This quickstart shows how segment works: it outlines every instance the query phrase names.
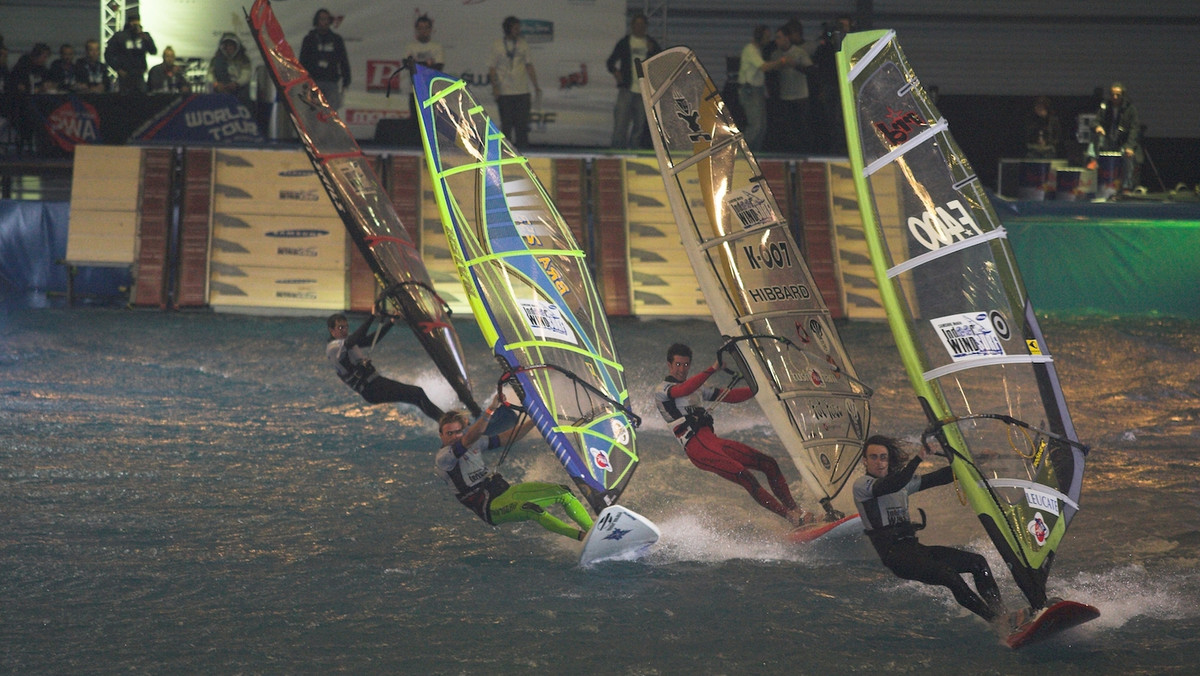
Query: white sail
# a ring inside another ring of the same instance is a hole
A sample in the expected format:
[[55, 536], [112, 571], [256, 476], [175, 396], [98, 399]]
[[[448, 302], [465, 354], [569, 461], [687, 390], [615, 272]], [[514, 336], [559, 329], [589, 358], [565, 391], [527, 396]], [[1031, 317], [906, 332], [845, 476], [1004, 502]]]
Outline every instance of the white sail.
[[831, 519], [854, 510], [852, 497], [843, 489], [855, 471], [869, 422], [869, 389], [858, 380], [829, 313], [792, 233], [753, 157], [711, 79], [690, 49], [678, 47], [663, 52], [641, 64], [643, 98], [662, 175], [681, 238], [709, 308], [741, 372], [755, 391], [755, 397], [798, 469], [811, 496]]

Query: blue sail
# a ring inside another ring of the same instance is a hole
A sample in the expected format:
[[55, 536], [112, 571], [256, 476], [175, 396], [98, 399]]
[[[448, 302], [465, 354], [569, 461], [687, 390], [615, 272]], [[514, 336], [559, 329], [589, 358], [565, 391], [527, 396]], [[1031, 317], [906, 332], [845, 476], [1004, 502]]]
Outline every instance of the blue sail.
[[613, 344], [604, 309], [580, 248], [524, 156], [518, 154], [468, 92], [464, 81], [416, 64], [413, 77], [423, 141], [445, 232], [469, 301], [481, 331], [549, 446], [596, 512], [616, 502], [637, 465], [634, 428], [641, 422], [630, 410], [624, 371]]

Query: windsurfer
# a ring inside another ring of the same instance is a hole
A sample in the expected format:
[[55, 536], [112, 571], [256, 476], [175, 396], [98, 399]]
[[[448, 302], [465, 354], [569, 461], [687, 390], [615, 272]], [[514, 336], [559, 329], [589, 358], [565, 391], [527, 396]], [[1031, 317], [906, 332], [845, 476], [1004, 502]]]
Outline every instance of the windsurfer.
[[[925, 447], [919, 447], [916, 455], [909, 459], [901, 451], [897, 440], [876, 434], [867, 439], [863, 456], [866, 473], [854, 483], [853, 495], [867, 535], [885, 565], [900, 578], [948, 587], [960, 605], [989, 621], [1004, 617], [1005, 611], [998, 588], [986, 559], [978, 554], [944, 546], [929, 546], [919, 543], [915, 533], [921, 527], [910, 521], [908, 494], [949, 483], [954, 479], [950, 466], [919, 476], [914, 473], [926, 456]], [[961, 577], [961, 573], [971, 573], [975, 583], [974, 591]]]
[[[705, 401], [743, 402], [754, 396], [749, 388], [724, 389], [703, 385], [718, 368], [716, 363], [689, 379], [688, 375], [693, 354], [689, 346], [676, 342], [667, 351], [668, 374], [655, 393], [658, 410], [675, 434], [692, 463], [696, 466], [742, 486], [763, 507], [787, 519], [796, 527], [813, 520], [811, 513], [797, 506], [778, 464], [772, 457], [742, 443], [716, 437], [710, 412], [700, 404]], [[765, 490], [751, 473], [751, 468], [766, 474], [771, 491]]]
[[[467, 415], [461, 411], [449, 411], [439, 419], [439, 434], [442, 445], [435, 458], [435, 465], [438, 472], [455, 491], [457, 499], [490, 525], [531, 520], [550, 531], [581, 541], [594, 524], [592, 518], [567, 486], [542, 482], [525, 482], [511, 485], [497, 472], [487, 467], [481, 452], [510, 444], [524, 436], [533, 426], [533, 419], [526, 418], [523, 422], [499, 435], [486, 436], [484, 432], [495, 408], [504, 402], [498, 394], [481, 417], [468, 426]], [[572, 526], [548, 512], [546, 508], [557, 502], [578, 527]]]
[[379, 375], [364, 350], [382, 338], [394, 326], [395, 316], [383, 319], [376, 335], [370, 336], [369, 331], [377, 316], [373, 314], [351, 334], [348, 328], [348, 320], [344, 314], [338, 313], [330, 316], [326, 322], [330, 337], [325, 351], [341, 380], [357, 392], [369, 403], [405, 403], [417, 406], [428, 416], [435, 421], [441, 418], [443, 411], [431, 401], [422, 388], [395, 381]]

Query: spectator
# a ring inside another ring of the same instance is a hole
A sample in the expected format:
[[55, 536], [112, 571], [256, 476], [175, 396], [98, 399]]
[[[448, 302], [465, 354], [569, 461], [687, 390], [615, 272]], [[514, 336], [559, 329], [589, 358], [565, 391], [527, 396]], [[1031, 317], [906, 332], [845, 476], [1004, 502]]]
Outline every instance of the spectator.
[[1026, 158], [1051, 159], [1060, 157], [1060, 146], [1062, 138], [1062, 131], [1060, 121], [1053, 111], [1049, 97], [1040, 96], [1035, 100], [1030, 116], [1027, 120], [1025, 126]]
[[150, 93], [191, 93], [191, 87], [187, 80], [183, 67], [176, 62], [176, 55], [172, 46], [166, 46], [163, 51], [163, 59], [161, 63], [151, 68], [148, 75], [148, 85]]
[[60, 47], [60, 57], [51, 63], [48, 69], [48, 77], [58, 90], [64, 92], [74, 91], [78, 89], [76, 82], [74, 67], [75, 60], [73, 45], [63, 43]]
[[[408, 43], [404, 50], [405, 58], [411, 59], [415, 62], [440, 71], [444, 69], [444, 51], [441, 44], [432, 40], [433, 22], [427, 15], [422, 15], [414, 22], [414, 40]], [[415, 97], [409, 95], [410, 117], [410, 126], [411, 133], [406, 135], [406, 144], [410, 144], [415, 141], [415, 145], [420, 145], [417, 120], [418, 116]]]
[[240, 41], [234, 33], [223, 33], [218, 48], [210, 62], [208, 70], [208, 76], [213, 92], [233, 94], [238, 98], [239, 102], [249, 107], [250, 103], [250, 82], [252, 71], [250, 61]]
[[6, 77], [5, 86], [5, 94], [8, 99], [9, 117], [17, 131], [17, 139], [18, 153], [26, 149], [35, 152], [34, 131], [37, 127], [39, 117], [34, 112], [30, 98], [35, 94], [54, 92], [54, 85], [49, 79], [47, 65], [52, 49], [45, 43], [36, 43], [28, 54], [21, 56]]
[[1144, 160], [1144, 152], [1141, 142], [1141, 125], [1137, 108], [1130, 99], [1122, 83], [1114, 82], [1109, 87], [1108, 94], [1096, 114], [1096, 126], [1092, 129], [1096, 135], [1095, 148], [1096, 152], [1121, 152], [1124, 159], [1124, 171], [1122, 177], [1122, 190], [1128, 191], [1139, 185], [1141, 165]]
[[637, 64], [661, 52], [660, 44], [646, 33], [648, 21], [644, 14], [638, 13], [631, 18], [630, 33], [617, 42], [606, 62], [607, 70], [614, 75], [618, 90], [617, 101], [614, 110], [614, 124], [611, 142], [613, 148], [638, 148], [647, 125], [637, 73]]
[[814, 90], [810, 92], [814, 129], [814, 151], [845, 156], [847, 151], [841, 105], [840, 88], [836, 60], [842, 41], [846, 34], [855, 30], [854, 20], [844, 15], [838, 17], [834, 23], [824, 25], [821, 37], [812, 55], [814, 66], [813, 77], [810, 84]]
[[437, 70], [444, 70], [444, 50], [441, 44], [431, 39], [433, 30], [433, 21], [426, 15], [422, 15], [414, 22], [414, 40], [408, 43], [404, 52], [406, 58], [410, 58], [418, 63]]
[[536, 71], [530, 59], [528, 42], [521, 36], [521, 22], [516, 16], [507, 16], [502, 23], [503, 37], [494, 43], [489, 65], [489, 79], [499, 110], [501, 131], [517, 149], [522, 150], [528, 147], [529, 120], [532, 107], [530, 86], [540, 98], [541, 90], [537, 83]]
[[746, 116], [744, 136], [751, 151], [758, 151], [762, 149], [766, 128], [766, 94], [764, 81], [766, 72], [778, 70], [784, 63], [781, 59], [764, 61], [763, 49], [772, 41], [771, 33], [767, 25], [757, 25], [753, 33], [753, 40], [744, 47], [741, 53], [738, 78], [739, 86], [739, 100]]
[[102, 93], [112, 91], [112, 78], [107, 65], [100, 60], [100, 42], [95, 39], [89, 39], [85, 44], [85, 56], [75, 62], [75, 79], [81, 91], [92, 93]]
[[312, 22], [314, 27], [303, 39], [299, 60], [321, 91], [330, 107], [338, 111], [342, 106], [344, 89], [348, 88], [351, 82], [351, 73], [347, 50], [342, 37], [330, 29], [335, 19], [327, 9], [322, 8], [315, 12]]
[[803, 27], [797, 22], [790, 22], [776, 32], [777, 53], [785, 64], [780, 68], [779, 101], [780, 118], [777, 125], [781, 138], [782, 150], [789, 152], [809, 152], [811, 148], [811, 126], [809, 111], [807, 73], [814, 65], [808, 53], [801, 45], [803, 41]]
[[157, 48], [150, 34], [144, 31], [138, 13], [132, 13], [128, 16], [124, 29], [116, 33], [107, 43], [104, 54], [106, 63], [117, 71], [118, 79], [118, 91], [123, 93], [146, 92], [145, 76], [147, 69], [146, 54], [157, 55]]

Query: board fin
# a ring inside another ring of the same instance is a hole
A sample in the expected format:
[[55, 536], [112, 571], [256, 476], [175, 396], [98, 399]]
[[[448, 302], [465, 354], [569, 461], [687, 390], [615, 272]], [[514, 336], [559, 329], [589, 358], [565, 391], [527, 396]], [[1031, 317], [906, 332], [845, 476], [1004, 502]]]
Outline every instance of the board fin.
[[1100, 617], [1100, 611], [1093, 606], [1073, 601], [1059, 600], [1047, 607], [1030, 619], [1025, 620], [1013, 629], [1011, 625], [1016, 623], [1022, 613], [1027, 613], [1028, 609], [1011, 613], [1001, 622], [1008, 633], [1004, 641], [1010, 648], [1017, 649], [1049, 638], [1071, 628]]
[[583, 548], [580, 555], [580, 567], [587, 567], [603, 561], [620, 560], [632, 560], [637, 558], [658, 541], [661, 534], [657, 526], [648, 519], [620, 505], [612, 505], [601, 512], [592, 528], [583, 540]]

